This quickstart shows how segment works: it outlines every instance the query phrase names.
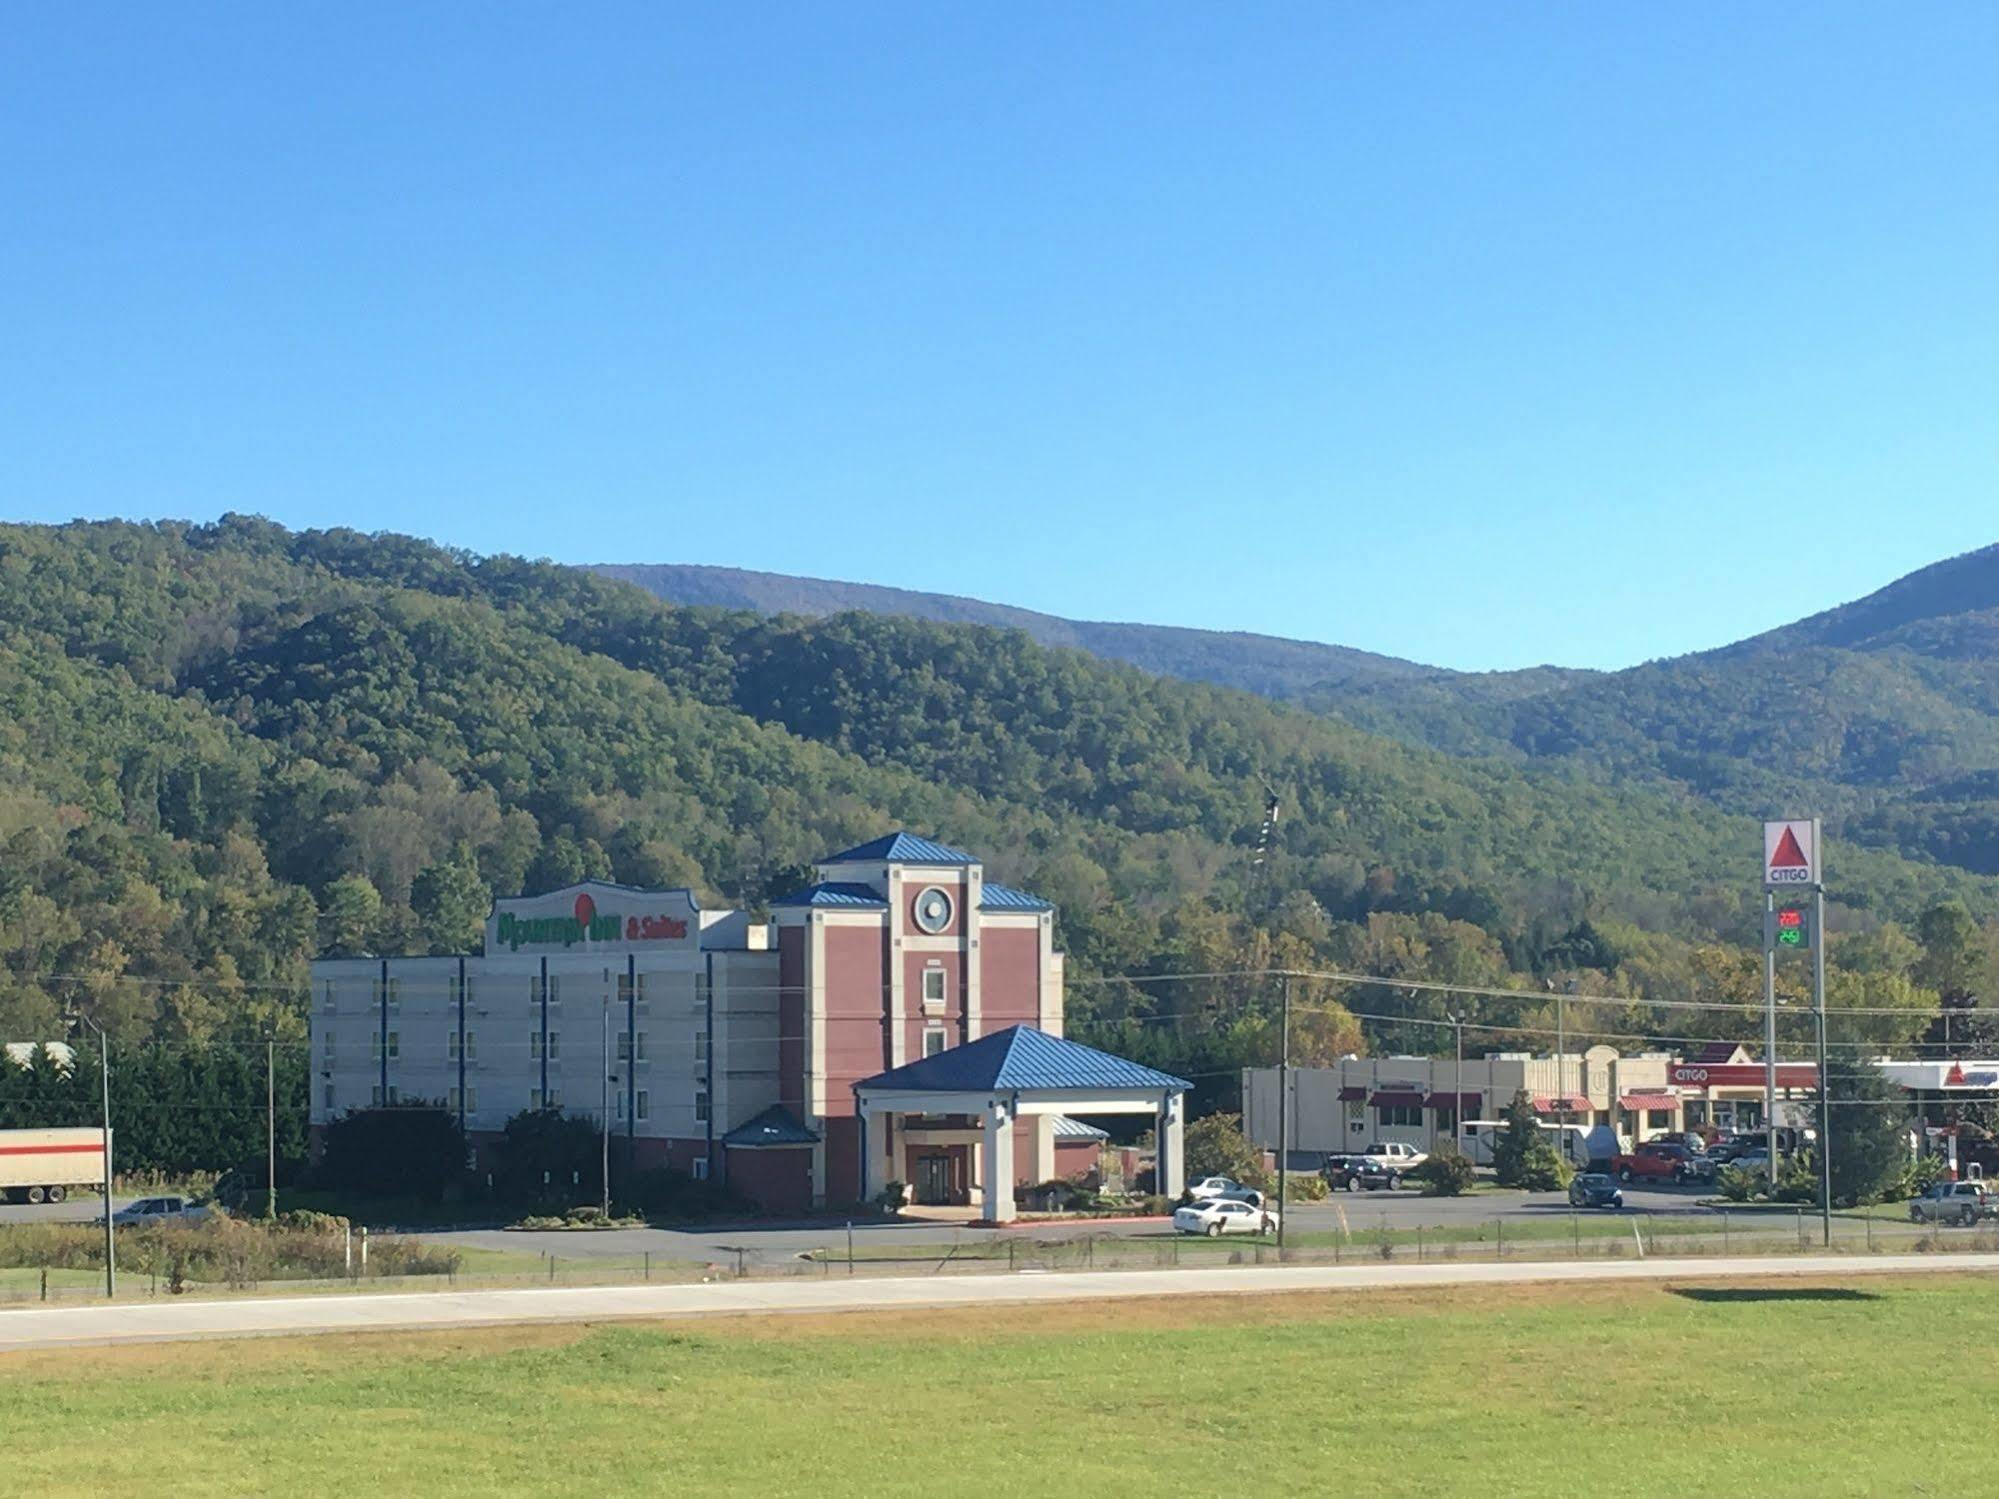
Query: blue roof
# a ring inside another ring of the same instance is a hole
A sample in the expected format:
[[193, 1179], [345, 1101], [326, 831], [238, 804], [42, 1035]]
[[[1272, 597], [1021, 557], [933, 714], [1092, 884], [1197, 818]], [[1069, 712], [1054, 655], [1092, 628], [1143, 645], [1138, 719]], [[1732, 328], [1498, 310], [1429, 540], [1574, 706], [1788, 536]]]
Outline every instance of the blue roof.
[[1185, 1080], [1024, 1025], [1017, 1025], [881, 1074], [855, 1085], [872, 1090], [924, 1092], [1073, 1089], [1078, 1090], [1129, 1089], [1184, 1091], [1192, 1085]]
[[820, 862], [827, 864], [855, 862], [902, 862], [939, 865], [972, 865], [981, 862], [973, 855], [927, 838], [899, 831], [829, 856]]
[[983, 885], [980, 906], [981, 910], [1033, 912], [1050, 911], [1054, 909], [1051, 903], [1037, 896], [1009, 887], [988, 882]]
[[1109, 1139], [1108, 1132], [1067, 1116], [1058, 1115], [1053, 1117], [1053, 1135], [1056, 1140], [1084, 1140], [1105, 1141]]
[[774, 1104], [721, 1138], [725, 1146], [744, 1148], [816, 1144], [819, 1137], [782, 1106]]
[[886, 899], [871, 887], [855, 883], [823, 882], [808, 886], [771, 901], [772, 906], [791, 906], [886, 907]]

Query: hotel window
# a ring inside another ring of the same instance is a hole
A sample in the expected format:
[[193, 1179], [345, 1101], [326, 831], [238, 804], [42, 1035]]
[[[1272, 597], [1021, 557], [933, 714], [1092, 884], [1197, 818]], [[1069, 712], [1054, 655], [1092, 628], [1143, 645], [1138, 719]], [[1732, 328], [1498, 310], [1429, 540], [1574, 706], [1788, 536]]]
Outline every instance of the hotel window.
[[387, 1035], [387, 1055], [392, 1060], [399, 1059], [399, 1032], [391, 1030]]
[[550, 1006], [560, 1005], [561, 1000], [561, 992], [559, 976], [555, 975], [550, 975], [547, 980], [547, 1000]]
[[543, 1036], [540, 1030], [530, 1031], [530, 1059], [538, 1061], [543, 1057]]
[[615, 1093], [615, 1118], [619, 1121], [623, 1121], [626, 1116], [626, 1103], [624, 1091], [620, 1090]]
[[550, 1061], [559, 1060], [560, 1044], [559, 1032], [549, 1031], [546, 1037], [546, 1056]]
[[324, 1085], [324, 1107], [326, 1111], [331, 1112], [336, 1109], [336, 1100], [335, 1087], [333, 1083], [329, 1082]]
[[[637, 1090], [635, 1094], [636, 1114], [640, 1122], [649, 1119], [649, 1094], [647, 1090]], [[705, 1095], [700, 1095], [699, 1105], [705, 1110]], [[699, 1117], [706, 1118], [705, 1111]]]
[[922, 1001], [925, 1007], [940, 1007], [945, 1003], [946, 993], [946, 974], [942, 968], [927, 968], [922, 973]]
[[616, 1048], [616, 1057], [618, 1061], [629, 1061], [631, 1053], [631, 1038], [627, 1033], [621, 1032], [617, 1035]]
[[694, 1180], [703, 1181], [709, 1179], [709, 1160], [705, 1157], [694, 1159], [691, 1165], [691, 1173]]
[[337, 1009], [335, 985], [330, 981], [326, 981], [322, 986], [322, 1008], [331, 1013]]
[[320, 1052], [322, 1065], [329, 1068], [334, 1067], [336, 1054], [336, 1034], [328, 1030], [320, 1034]]
[[694, 1058], [697, 1063], [706, 1063], [710, 1053], [710, 1038], [706, 1029], [695, 1031], [694, 1038]]
[[542, 1090], [538, 1088], [530, 1089], [530, 1110], [538, 1111], [544, 1107]]
[[698, 1090], [695, 1094], [694, 1102], [695, 1116], [697, 1122], [707, 1122], [710, 1118], [710, 1105], [709, 1094], [704, 1090]]
[[926, 1058], [938, 1055], [946, 1049], [946, 1033], [942, 1026], [934, 1025], [925, 1028], [923, 1040], [923, 1054]]

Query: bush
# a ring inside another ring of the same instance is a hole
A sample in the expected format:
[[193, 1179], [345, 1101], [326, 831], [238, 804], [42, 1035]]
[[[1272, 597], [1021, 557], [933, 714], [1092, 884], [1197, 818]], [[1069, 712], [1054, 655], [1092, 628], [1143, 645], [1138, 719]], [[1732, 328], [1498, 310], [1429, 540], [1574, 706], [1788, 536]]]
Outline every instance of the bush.
[[1899, 1190], [1903, 1197], [1918, 1197], [1949, 1177], [1949, 1169], [1945, 1160], [1938, 1156], [1926, 1155], [1912, 1159], [1905, 1173]]
[[1799, 1151], [1785, 1160], [1780, 1167], [1776, 1188], [1772, 1195], [1773, 1200], [1781, 1203], [1804, 1204], [1816, 1203], [1820, 1196], [1820, 1182], [1815, 1154], [1805, 1151]]
[[653, 1167], [637, 1173], [628, 1183], [619, 1184], [614, 1170], [614, 1202], [649, 1219], [684, 1221], [744, 1214], [747, 1206], [725, 1187], [709, 1181], [698, 1181], [686, 1172], [667, 1167]]
[[1289, 1199], [1293, 1201], [1316, 1202], [1327, 1200], [1330, 1194], [1329, 1185], [1323, 1177], [1315, 1173], [1287, 1172], [1286, 1177], [1286, 1188]]
[[908, 1192], [907, 1184], [900, 1181], [890, 1181], [884, 1185], [873, 1201], [875, 1206], [884, 1213], [894, 1215], [906, 1204]]
[[453, 1115], [432, 1103], [352, 1111], [326, 1127], [324, 1152], [316, 1176], [323, 1186], [369, 1196], [412, 1198], [427, 1202], [441, 1201], [447, 1190], [463, 1182], [468, 1144]]
[[1472, 1162], [1457, 1149], [1446, 1146], [1433, 1153], [1426, 1161], [1407, 1173], [1407, 1178], [1420, 1184], [1426, 1195], [1445, 1197], [1461, 1196], [1473, 1186], [1476, 1176]]
[[1537, 1140], [1534, 1148], [1530, 1149], [1514, 1183], [1518, 1187], [1531, 1191], [1551, 1191], [1565, 1189], [1573, 1179], [1574, 1169], [1544, 1141]]
[[[121, 1266], [134, 1274], [159, 1274], [173, 1290], [175, 1280], [247, 1285], [260, 1281], [336, 1278], [346, 1273], [346, 1235], [327, 1228], [328, 1215], [308, 1215], [319, 1222], [297, 1225], [233, 1219], [217, 1213], [207, 1219], [120, 1230], [116, 1246]], [[100, 1227], [83, 1224], [22, 1224], [0, 1229], [0, 1265], [101, 1270], [104, 1241]], [[369, 1276], [447, 1274], [459, 1268], [461, 1255], [414, 1240], [386, 1235], [369, 1238]]]
[[1210, 1175], [1226, 1176], [1244, 1185], [1262, 1189], [1268, 1186], [1270, 1176], [1262, 1164], [1262, 1153], [1245, 1137], [1240, 1114], [1216, 1114], [1199, 1119], [1185, 1127], [1184, 1160], [1186, 1179], [1194, 1182]]
[[505, 1202], [546, 1210], [597, 1197], [602, 1188], [603, 1141], [595, 1124], [586, 1118], [566, 1115], [560, 1107], [523, 1111], [506, 1120], [493, 1179], [496, 1194]]
[[1729, 1202], [1744, 1203], [1751, 1201], [1755, 1196], [1763, 1178], [1742, 1167], [1730, 1164], [1721, 1166], [1716, 1176], [1716, 1187], [1721, 1196]]

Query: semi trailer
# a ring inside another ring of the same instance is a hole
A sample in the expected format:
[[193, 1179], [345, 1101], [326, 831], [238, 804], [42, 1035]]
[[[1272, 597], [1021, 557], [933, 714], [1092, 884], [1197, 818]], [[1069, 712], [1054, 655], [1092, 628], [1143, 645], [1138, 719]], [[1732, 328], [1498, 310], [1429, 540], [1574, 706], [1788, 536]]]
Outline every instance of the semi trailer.
[[105, 1182], [105, 1138], [102, 1131], [93, 1128], [0, 1130], [0, 1202], [19, 1203], [61, 1202], [77, 1187], [103, 1187]]

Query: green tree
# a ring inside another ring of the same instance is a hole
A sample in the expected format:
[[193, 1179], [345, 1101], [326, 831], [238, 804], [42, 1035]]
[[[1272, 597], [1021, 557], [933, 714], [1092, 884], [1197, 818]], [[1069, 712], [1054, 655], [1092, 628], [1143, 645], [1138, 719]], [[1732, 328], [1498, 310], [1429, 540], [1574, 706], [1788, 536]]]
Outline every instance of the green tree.
[[388, 1107], [352, 1111], [326, 1127], [318, 1178], [325, 1186], [370, 1197], [407, 1198], [436, 1202], [464, 1180], [468, 1145], [454, 1115], [433, 1103], [410, 1103]]
[[1240, 1114], [1212, 1114], [1186, 1125], [1183, 1145], [1186, 1177], [1191, 1182], [1213, 1175], [1227, 1176], [1245, 1185], [1261, 1187], [1267, 1183], [1269, 1174], [1263, 1167], [1262, 1154], [1245, 1135]]
[[1493, 1142], [1493, 1163], [1498, 1184], [1533, 1191], [1555, 1190], [1566, 1186], [1573, 1172], [1548, 1141], [1537, 1119], [1530, 1096], [1524, 1091], [1517, 1093], [1501, 1116], [1506, 1126]]
[[445, 862], [428, 866], [417, 875], [412, 886], [412, 909], [422, 925], [423, 936], [431, 952], [446, 954], [476, 951], [481, 941], [485, 921], [492, 907], [492, 894], [471, 858], [461, 855]]
[[1835, 1060], [1828, 1063], [1825, 1082], [1829, 1103], [1831, 1188], [1834, 1205], [1849, 1206], [1874, 1202], [1899, 1193], [1910, 1162], [1909, 1119], [1905, 1096], [1878, 1068], [1863, 1061]]
[[327, 887], [320, 919], [322, 948], [330, 956], [354, 956], [367, 954], [369, 937], [381, 915], [381, 899], [374, 886], [363, 875], [349, 874], [335, 879]]
[[603, 1150], [599, 1130], [589, 1119], [565, 1114], [560, 1107], [518, 1112], [505, 1123], [494, 1180], [495, 1189], [502, 1199], [517, 1206], [564, 1209], [598, 1202], [601, 1193]]

